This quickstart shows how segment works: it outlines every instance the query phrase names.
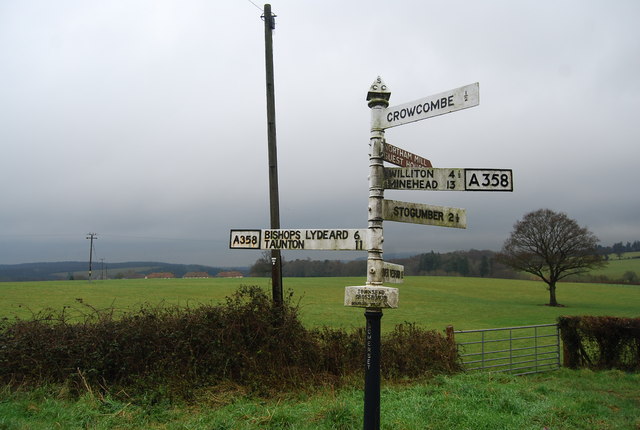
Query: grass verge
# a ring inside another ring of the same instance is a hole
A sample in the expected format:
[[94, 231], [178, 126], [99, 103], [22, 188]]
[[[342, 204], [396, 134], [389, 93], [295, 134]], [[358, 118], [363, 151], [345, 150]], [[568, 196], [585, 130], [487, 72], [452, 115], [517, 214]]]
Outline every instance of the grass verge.
[[[614, 371], [594, 372], [586, 370], [575, 371], [563, 369], [555, 372], [523, 377], [481, 374], [461, 374], [453, 376], [439, 376], [421, 383], [383, 387], [381, 395], [381, 428], [398, 430], [421, 429], [554, 429], [640, 429], [640, 375]], [[328, 389], [315, 393], [288, 393], [272, 399], [253, 399], [230, 387], [226, 391], [202, 392], [197, 402], [190, 404], [154, 403], [151, 398], [128, 399], [125, 392], [101, 397], [90, 391], [75, 400], [70, 398], [63, 387], [50, 386], [31, 391], [0, 389], [0, 429], [118, 429], [136, 430], [140, 429], [241, 430], [266, 429], [362, 429], [362, 391], [353, 387], [335, 391]]]

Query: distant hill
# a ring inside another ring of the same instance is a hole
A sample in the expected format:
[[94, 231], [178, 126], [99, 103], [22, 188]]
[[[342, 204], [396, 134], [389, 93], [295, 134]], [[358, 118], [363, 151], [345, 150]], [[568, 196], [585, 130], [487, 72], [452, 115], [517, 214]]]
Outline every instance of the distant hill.
[[[97, 261], [92, 268], [92, 279], [110, 278], [129, 278], [142, 277], [151, 273], [160, 272], [172, 272], [176, 277], [180, 277], [189, 272], [205, 272], [213, 276], [224, 271], [237, 271], [244, 274], [248, 273], [248, 268], [239, 267], [216, 267], [201, 265], [164, 263], [160, 262], [128, 262], [103, 264]], [[33, 281], [79, 279], [88, 279], [88, 262], [66, 261], [68, 262], [47, 262], [4, 265], [0, 264], [0, 282], [14, 281]]]

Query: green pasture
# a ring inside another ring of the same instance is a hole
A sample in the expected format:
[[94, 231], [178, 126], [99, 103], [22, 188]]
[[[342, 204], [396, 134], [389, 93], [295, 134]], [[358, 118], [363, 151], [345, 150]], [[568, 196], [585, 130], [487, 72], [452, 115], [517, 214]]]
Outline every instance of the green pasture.
[[629, 253], [624, 253], [620, 259], [616, 254], [610, 254], [606, 266], [602, 268], [588, 272], [592, 275], [604, 275], [611, 279], [621, 279], [625, 272], [634, 272], [640, 277], [640, 252], [631, 252]]
[[[640, 428], [639, 374], [616, 371], [597, 372], [563, 370], [522, 377], [481, 373], [436, 376], [419, 382], [390, 384], [384, 381], [381, 392], [381, 429], [607, 429]], [[0, 387], [0, 429], [46, 429], [55, 428], [130, 429], [351, 429], [362, 428], [363, 400], [360, 380], [341, 388], [327, 387], [280, 394], [270, 398], [254, 398], [238, 386], [228, 385], [197, 391], [193, 403], [171, 402], [151, 393], [132, 398], [126, 392], [104, 393], [90, 387], [78, 397], [71, 395], [68, 386], [46, 386], [33, 389]], [[640, 317], [640, 286], [599, 284], [561, 283], [558, 287], [558, 300], [567, 307], [553, 308], [546, 306], [548, 294], [543, 283], [535, 281], [451, 277], [408, 277], [400, 288], [399, 309], [384, 310], [383, 331], [405, 321], [440, 330], [451, 324], [458, 329], [471, 329], [553, 323], [559, 315], [604, 315]], [[169, 305], [192, 306], [221, 303], [241, 285], [259, 285], [269, 290], [270, 278], [246, 278], [242, 279], [169, 279], [0, 283], [0, 318], [28, 317], [47, 308], [75, 313], [91, 312], [89, 305], [98, 309], [134, 310], [143, 305], [156, 306]], [[344, 286], [363, 285], [363, 278], [284, 278], [285, 290], [292, 290], [294, 303], [299, 303], [301, 317], [306, 326], [364, 327], [363, 309], [343, 307]]]
[[[399, 309], [384, 310], [383, 330], [388, 330], [398, 323], [413, 322], [430, 329], [444, 330], [447, 325], [453, 325], [457, 330], [553, 323], [559, 315], [604, 315], [634, 317], [640, 316], [640, 286], [574, 283], [560, 283], [557, 292], [559, 302], [567, 307], [553, 308], [546, 306], [548, 295], [544, 283], [537, 281], [452, 277], [421, 277], [406, 277], [404, 284], [399, 285], [400, 294]], [[99, 309], [113, 308], [117, 311], [134, 310], [144, 304], [155, 306], [169, 305], [190, 306], [221, 303], [241, 285], [257, 285], [270, 290], [270, 278], [245, 278], [241, 279], [154, 279], [87, 281], [14, 282], [0, 283], [0, 317], [12, 317], [28, 318], [33, 314], [48, 308], [73, 313], [92, 311], [86, 305]], [[363, 309], [343, 307], [344, 286], [364, 285], [364, 278], [284, 278], [285, 291], [292, 291], [293, 303], [299, 303], [301, 319], [309, 327], [326, 325], [345, 328], [362, 327], [364, 323]]]

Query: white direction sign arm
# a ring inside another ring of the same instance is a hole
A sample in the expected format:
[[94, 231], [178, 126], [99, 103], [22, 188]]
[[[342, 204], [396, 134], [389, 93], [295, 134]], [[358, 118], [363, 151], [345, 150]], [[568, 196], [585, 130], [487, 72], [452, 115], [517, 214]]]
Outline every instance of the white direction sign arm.
[[456, 168], [384, 168], [384, 189], [407, 190], [452, 191], [513, 191], [513, 177], [511, 169], [478, 169]]
[[458, 88], [400, 105], [386, 108], [379, 124], [382, 129], [390, 128], [444, 114], [472, 107], [479, 105], [479, 83], [475, 83]]
[[369, 248], [368, 229], [267, 229], [245, 230], [230, 230], [230, 249], [256, 249], [269, 250], [273, 249], [290, 250], [344, 250], [365, 251]]
[[383, 262], [383, 275], [382, 273], [384, 283], [403, 283], [404, 279], [404, 266], [402, 265], [387, 262]]
[[466, 210], [461, 208], [455, 208], [406, 202], [385, 199], [383, 202], [383, 214], [384, 220], [399, 222], [447, 227], [464, 229], [467, 225]]

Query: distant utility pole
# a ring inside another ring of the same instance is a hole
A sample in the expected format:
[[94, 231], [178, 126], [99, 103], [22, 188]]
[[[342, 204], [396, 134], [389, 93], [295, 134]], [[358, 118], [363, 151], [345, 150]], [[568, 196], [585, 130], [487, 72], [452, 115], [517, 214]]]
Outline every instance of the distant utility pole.
[[88, 233], [86, 239], [90, 239], [90, 244], [89, 265], [89, 281], [91, 281], [92, 277], [92, 269], [93, 247], [93, 242], [95, 238], [97, 241], [97, 233]]
[[[275, 106], [274, 74], [272, 33], [275, 28], [275, 16], [271, 12], [271, 4], [265, 4], [263, 17], [265, 28], [265, 49], [266, 71], [267, 113], [268, 137], [269, 184], [270, 196], [270, 207], [271, 229], [280, 229], [279, 202], [277, 160], [276, 133]], [[279, 249], [271, 251], [272, 275], [272, 294], [274, 303], [279, 304], [283, 304], [282, 274], [282, 270], [281, 254]]]

